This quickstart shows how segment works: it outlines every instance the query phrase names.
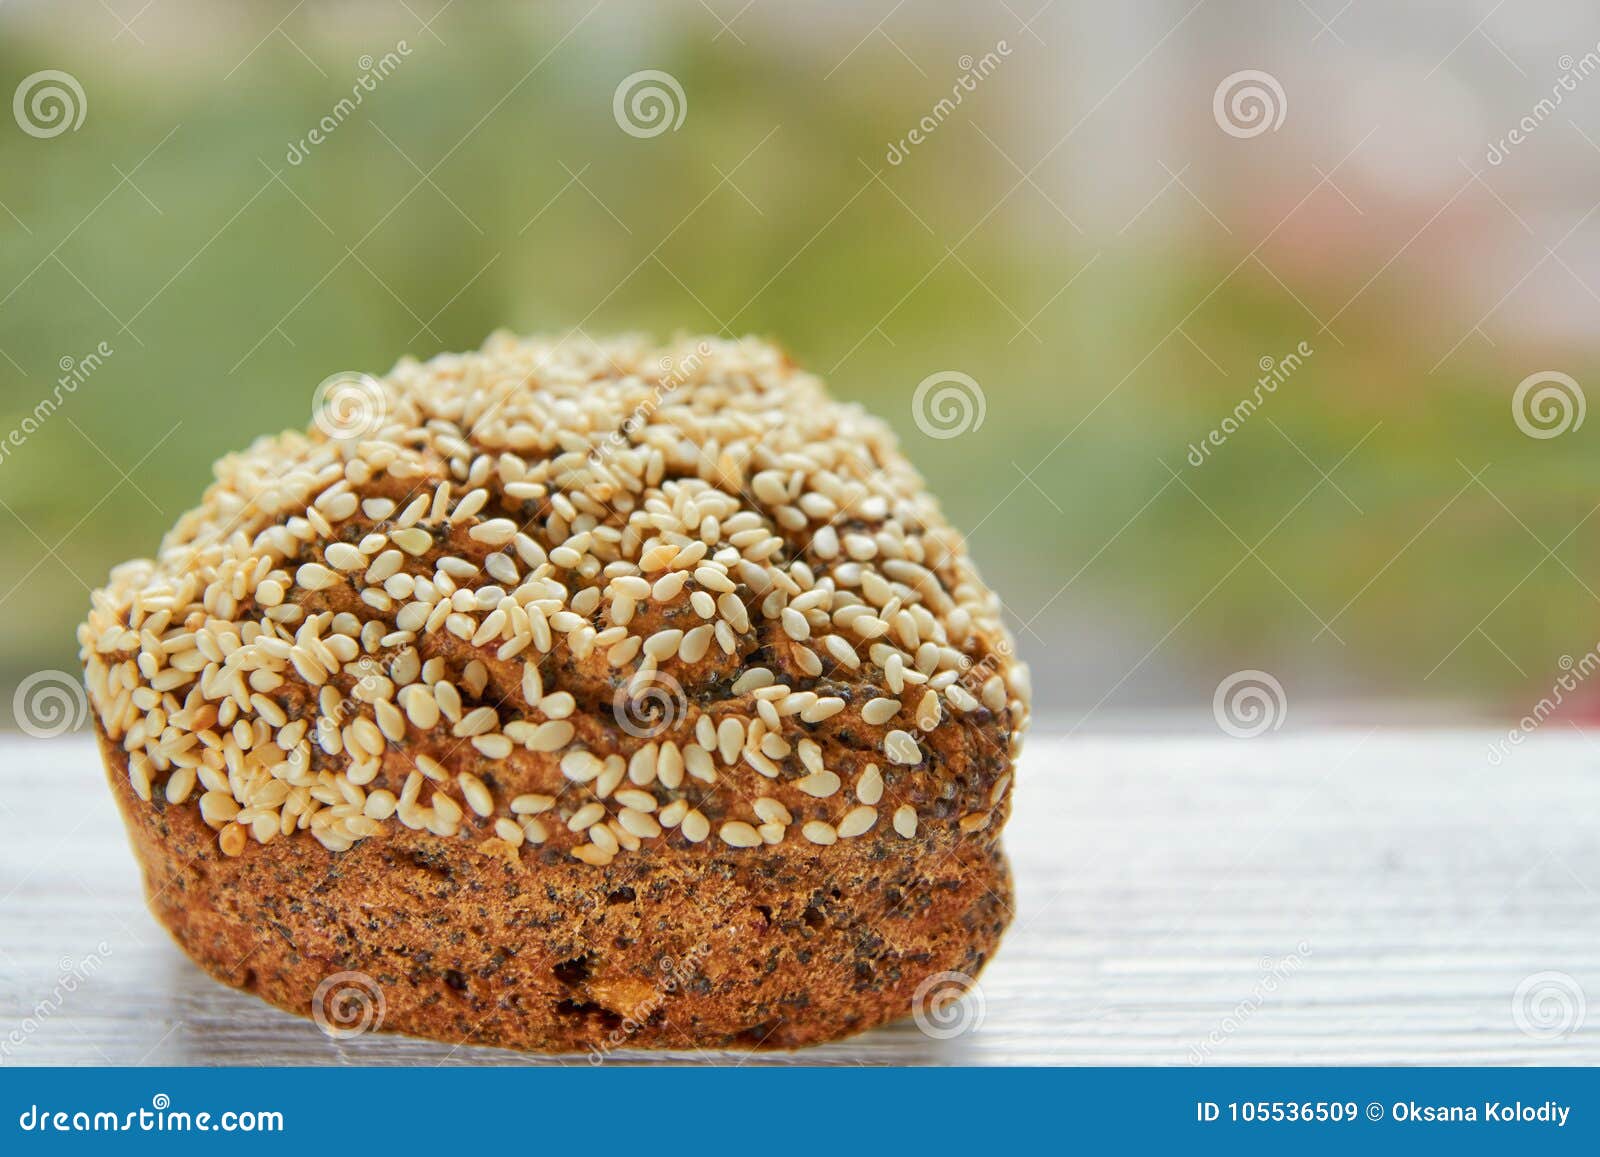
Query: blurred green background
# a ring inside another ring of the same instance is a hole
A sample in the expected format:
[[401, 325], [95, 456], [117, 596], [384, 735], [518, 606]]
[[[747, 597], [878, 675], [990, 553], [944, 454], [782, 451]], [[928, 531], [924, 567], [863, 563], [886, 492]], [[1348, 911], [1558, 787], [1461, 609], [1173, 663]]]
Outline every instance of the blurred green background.
[[[1243, 667], [1273, 671], [1298, 707], [1401, 721], [1468, 712], [1519, 714], [1600, 637], [1600, 522], [1593, 518], [1597, 418], [1550, 439], [1525, 436], [1512, 416], [1517, 383], [1543, 370], [1594, 383], [1600, 249], [1592, 206], [1600, 159], [1600, 81], [1591, 80], [1497, 166], [1485, 150], [1552, 88], [1563, 55], [1595, 48], [1597, 17], [1558, 5], [1497, 24], [1395, 5], [1335, 14], [1268, 4], [1044, 5], [971, 4], [577, 3], [26, 3], [0, 7], [0, 76], [7, 94], [44, 68], [72, 74], [88, 105], [80, 128], [41, 138], [0, 119], [0, 432], [28, 430], [0, 459], [0, 680], [6, 691], [40, 668], [75, 668], [74, 625], [112, 564], [145, 553], [200, 492], [214, 457], [262, 432], [306, 424], [313, 386], [337, 370], [383, 371], [400, 356], [474, 347], [499, 326], [526, 332], [702, 331], [765, 334], [894, 425], [1004, 598], [1046, 710], [1073, 728], [1149, 707], [1208, 710], [1218, 679]], [[946, 440], [919, 430], [911, 405], [917, 383], [942, 370], [970, 374], [985, 396], [983, 424]], [[1267, 69], [1285, 92], [1283, 124], [1253, 137], [1224, 132], [1212, 103], [1219, 81], [1244, 68]], [[644, 68], [669, 72], [685, 94], [682, 126], [648, 138], [622, 131], [612, 107], [619, 83]], [[1189, 451], [1253, 392], [1263, 358], [1281, 359], [1304, 342], [1313, 353], [1199, 466]], [[102, 341], [112, 352], [40, 422], [35, 409]], [[388, 52], [395, 62], [350, 111], [334, 112]], [[337, 126], [293, 164], [289, 151], [328, 115]], [[934, 127], [895, 164], [887, 153], [926, 117]]]

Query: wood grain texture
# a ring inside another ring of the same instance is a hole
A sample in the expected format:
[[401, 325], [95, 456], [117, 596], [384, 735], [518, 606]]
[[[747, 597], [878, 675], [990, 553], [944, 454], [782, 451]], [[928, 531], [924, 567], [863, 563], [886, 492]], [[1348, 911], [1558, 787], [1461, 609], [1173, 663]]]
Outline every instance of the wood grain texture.
[[[930, 1039], [909, 1022], [795, 1055], [617, 1054], [636, 1064], [708, 1059], [756, 1064], [921, 1064], [1600, 1063], [1600, 741], [1550, 727], [1496, 769], [1486, 759], [1490, 733], [1331, 730], [1242, 741], [1211, 735], [1050, 737], [1047, 724], [1029, 742], [1007, 839], [1019, 891], [1016, 923], [982, 981], [982, 1020], [951, 1040]], [[152, 922], [91, 741], [4, 737], [0, 751], [0, 1064], [588, 1064], [586, 1057], [540, 1058], [377, 1035], [329, 1041], [312, 1025], [207, 980]], [[1518, 986], [1542, 996], [1517, 1015]], [[102, 960], [83, 980], [72, 976], [92, 954]]]

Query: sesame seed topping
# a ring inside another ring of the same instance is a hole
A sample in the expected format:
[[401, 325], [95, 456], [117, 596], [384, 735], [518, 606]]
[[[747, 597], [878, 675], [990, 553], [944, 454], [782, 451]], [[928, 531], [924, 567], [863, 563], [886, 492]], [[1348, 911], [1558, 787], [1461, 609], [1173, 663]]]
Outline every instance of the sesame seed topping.
[[[129, 786], [141, 799], [197, 808], [227, 854], [304, 831], [337, 854], [395, 824], [511, 857], [542, 842], [598, 867], [678, 831], [690, 845], [708, 840], [714, 825], [682, 796], [724, 782], [760, 823], [719, 819], [720, 842], [733, 849], [779, 844], [808, 800], [835, 798], [844, 786], [822, 753], [881, 750], [896, 794], [946, 801], [962, 832], [983, 831], [1010, 791], [1009, 760], [976, 776], [926, 755], [952, 727], [1013, 755], [1028, 715], [1028, 684], [990, 594], [881, 422], [829, 400], [819, 383], [762, 342], [709, 340], [673, 355], [691, 369], [662, 405], [661, 353], [644, 342], [526, 342], [497, 334], [477, 353], [403, 362], [381, 381], [386, 425], [368, 441], [331, 440], [320, 431], [263, 440], [217, 464], [217, 481], [167, 538], [157, 558], [117, 568], [79, 632], [88, 685], [105, 734], [126, 752]], [[817, 847], [873, 833], [887, 785], [876, 763], [856, 775], [844, 815], [801, 825]], [[594, 696], [596, 677], [637, 697], [646, 687], [678, 688], [659, 729], [637, 745], [614, 728], [612, 705]], [[892, 812], [895, 832], [913, 837], [917, 812], [905, 803]], [[904, 729], [841, 739], [898, 719]]]

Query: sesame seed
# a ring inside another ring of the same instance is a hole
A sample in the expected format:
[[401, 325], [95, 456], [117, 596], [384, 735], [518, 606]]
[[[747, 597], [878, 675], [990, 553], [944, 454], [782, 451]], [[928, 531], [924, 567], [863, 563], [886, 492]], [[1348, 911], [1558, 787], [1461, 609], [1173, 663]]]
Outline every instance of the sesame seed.
[[470, 528], [467, 535], [475, 541], [494, 546], [503, 546], [511, 543], [517, 533], [516, 524], [507, 519], [497, 518], [480, 523]]
[[678, 648], [678, 658], [685, 663], [698, 663], [708, 652], [714, 636], [714, 628], [709, 625], [701, 625], [686, 632]]
[[631, 782], [642, 787], [647, 786], [656, 780], [659, 745], [653, 741], [634, 751], [628, 762], [628, 777]]
[[734, 695], [743, 695], [763, 687], [771, 686], [774, 682], [774, 675], [769, 669], [761, 667], [747, 669], [733, 684], [731, 690]]
[[884, 752], [892, 762], [908, 765], [914, 765], [921, 762], [922, 754], [915, 738], [905, 731], [896, 729], [889, 732], [884, 739]]
[[489, 816], [494, 810], [493, 798], [485, 784], [477, 776], [463, 771], [458, 777], [458, 783], [468, 804], [478, 816]]
[[863, 721], [870, 726], [879, 726], [889, 721], [901, 708], [900, 700], [880, 697], [869, 700], [863, 707], [861, 713]]
[[614, 798], [618, 804], [638, 811], [655, 812], [657, 805], [656, 799], [651, 793], [634, 788], [629, 788], [614, 792]]
[[462, 497], [450, 515], [449, 520], [452, 524], [462, 522], [474, 516], [485, 507], [490, 496], [487, 490], [480, 487], [473, 490]]
[[400, 702], [410, 723], [424, 731], [431, 730], [438, 722], [440, 715], [437, 703], [432, 693], [422, 684], [405, 687], [400, 694]]
[[602, 799], [607, 798], [622, 782], [626, 773], [626, 761], [620, 756], [614, 754], [606, 757], [601, 774], [597, 778], [594, 784], [595, 794]]
[[343, 542], [335, 542], [328, 545], [324, 552], [324, 556], [328, 564], [341, 571], [365, 570], [369, 565], [366, 556], [354, 546]]
[[604, 769], [602, 761], [589, 752], [581, 750], [574, 750], [563, 756], [560, 765], [563, 775], [567, 778], [576, 782], [588, 782], [597, 778]]
[[492, 759], [504, 759], [510, 756], [513, 750], [513, 745], [511, 740], [503, 734], [486, 734], [472, 737], [470, 741], [475, 749], [481, 754]]
[[803, 825], [802, 834], [806, 840], [814, 844], [825, 846], [834, 844], [838, 838], [838, 834], [832, 825], [820, 821], [810, 821]]
[[308, 562], [297, 569], [295, 579], [296, 585], [304, 589], [313, 591], [327, 589], [339, 581], [338, 575], [320, 564]]
[[427, 553], [435, 544], [432, 536], [419, 527], [409, 527], [391, 531], [390, 538], [398, 547], [410, 555], [419, 557]]
[[[694, 778], [703, 782], [712, 783], [716, 782], [715, 764], [708, 749], [698, 744], [686, 745], [682, 752], [683, 768]], [[664, 785], [675, 788], [679, 784], [668, 784], [663, 780]]]
[[858, 778], [855, 790], [856, 797], [862, 804], [875, 805], [880, 802], [883, 790], [883, 780], [877, 765], [868, 763]]
[[777, 799], [770, 797], [763, 797], [756, 800], [753, 806], [757, 816], [765, 822], [776, 822], [784, 824], [792, 823], [792, 816], [786, 807]]
[[208, 791], [200, 797], [200, 809], [202, 817], [206, 823], [214, 828], [219, 828], [239, 814], [240, 807], [230, 794], [220, 791]]
[[951, 683], [945, 690], [945, 696], [953, 708], [962, 713], [968, 713], [978, 710], [980, 702], [958, 683]]
[[685, 814], [678, 828], [690, 843], [701, 843], [710, 835], [710, 828], [709, 823], [705, 816], [697, 810], [690, 810]]
[[653, 816], [630, 807], [624, 807], [618, 814], [618, 822], [626, 831], [641, 839], [659, 836], [662, 831], [661, 825]]
[[656, 769], [657, 777], [664, 786], [670, 789], [675, 789], [681, 785], [685, 764], [684, 754], [674, 742], [666, 741], [661, 744], [656, 760]]
[[675, 654], [683, 637], [684, 631], [677, 629], [664, 629], [653, 634], [644, 641], [643, 648], [646, 655], [659, 661], [670, 657]]
[[807, 723], [816, 723], [821, 722], [843, 711], [846, 705], [844, 699], [837, 697], [820, 697], [800, 711], [800, 718]]
[[797, 641], [804, 641], [810, 637], [810, 629], [809, 624], [805, 616], [791, 607], [785, 607], [781, 613], [781, 624], [785, 633], [791, 638]]
[[549, 720], [538, 725], [527, 743], [529, 750], [537, 752], [553, 752], [567, 745], [575, 735], [574, 725], [564, 720]]
[[863, 805], [851, 809], [838, 824], [837, 833], [840, 838], [851, 838], [859, 836], [870, 830], [876, 822], [878, 814], [876, 808]]
[[742, 753], [745, 762], [760, 774], [768, 778], [778, 778], [782, 770], [770, 759], [757, 749], [747, 748]]
[[736, 762], [745, 743], [746, 734], [743, 720], [730, 716], [722, 719], [717, 726], [717, 749], [723, 763], [730, 766]]
[[733, 847], [746, 848], [759, 846], [764, 842], [754, 827], [747, 823], [739, 821], [731, 821], [723, 824], [718, 833], [723, 841]]
[[614, 858], [615, 852], [607, 852], [594, 843], [575, 846], [571, 852], [572, 856], [592, 866], [601, 867], [608, 866]]
[[396, 797], [389, 791], [379, 789], [368, 794], [363, 806], [363, 814], [369, 818], [381, 822], [390, 818], [394, 813], [397, 803]]
[[909, 805], [901, 805], [895, 812], [893, 816], [893, 827], [898, 834], [905, 838], [912, 838], [917, 833], [918, 819], [915, 809]]
[[687, 575], [681, 572], [675, 572], [665, 576], [657, 581], [651, 588], [650, 596], [654, 601], [662, 603], [669, 603], [676, 599], [681, 592], [687, 580]]
[[823, 770], [824, 765], [820, 746], [813, 740], [803, 737], [799, 742], [796, 749], [802, 765], [810, 772], [818, 772]]
[[826, 770], [821, 770], [795, 781], [793, 785], [803, 792], [817, 798], [827, 798], [833, 795], [840, 789], [842, 781], [836, 773]]
[[442, 792], [435, 791], [432, 796], [430, 803], [436, 814], [448, 824], [459, 823], [465, 814], [457, 803]]
[[711, 591], [733, 593], [737, 588], [722, 570], [714, 566], [704, 565], [694, 569], [694, 579], [699, 585]]

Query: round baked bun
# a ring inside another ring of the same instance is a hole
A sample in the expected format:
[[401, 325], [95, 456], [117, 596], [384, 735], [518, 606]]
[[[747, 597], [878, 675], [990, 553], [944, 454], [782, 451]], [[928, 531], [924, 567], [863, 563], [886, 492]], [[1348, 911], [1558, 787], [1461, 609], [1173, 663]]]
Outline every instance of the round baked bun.
[[549, 1051], [799, 1046], [861, 1032], [960, 990], [990, 958], [1011, 914], [1012, 886], [999, 842], [1029, 696], [997, 603], [887, 428], [759, 340], [543, 340], [494, 335], [480, 352], [403, 361], [382, 380], [345, 374], [323, 383], [310, 429], [264, 439], [216, 464], [216, 480], [149, 559], [118, 566], [78, 633], [105, 761], [157, 917], [210, 975], [341, 1033], [380, 1027], [443, 1041]]

